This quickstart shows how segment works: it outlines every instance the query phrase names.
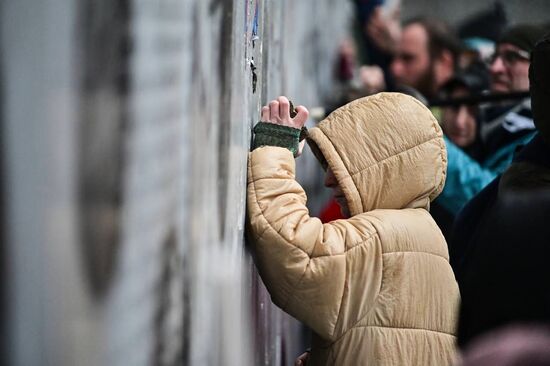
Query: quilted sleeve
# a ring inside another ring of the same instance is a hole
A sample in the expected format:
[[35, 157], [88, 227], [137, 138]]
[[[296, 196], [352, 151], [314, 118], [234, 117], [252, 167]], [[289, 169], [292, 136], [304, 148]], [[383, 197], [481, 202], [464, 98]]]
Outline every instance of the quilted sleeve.
[[323, 225], [318, 218], [310, 217], [306, 205], [306, 194], [294, 178], [294, 160], [291, 151], [278, 147], [261, 147], [250, 153], [248, 171], [248, 230], [255, 261], [259, 272], [275, 304], [310, 327], [324, 339], [335, 340], [346, 328], [346, 324], [354, 324], [356, 318], [365, 312], [377, 294], [381, 272], [381, 259], [377, 262], [372, 258], [382, 258], [374, 249], [364, 256], [364, 251], [356, 250], [360, 245], [363, 249], [374, 242], [373, 229], [359, 219], [341, 220]]

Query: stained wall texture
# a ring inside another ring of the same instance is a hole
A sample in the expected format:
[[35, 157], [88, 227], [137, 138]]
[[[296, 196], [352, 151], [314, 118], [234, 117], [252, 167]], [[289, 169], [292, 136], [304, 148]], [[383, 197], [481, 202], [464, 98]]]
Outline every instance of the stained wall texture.
[[[244, 232], [246, 168], [252, 126], [257, 122], [260, 105], [279, 95], [286, 94], [297, 104], [320, 106], [333, 89], [332, 68], [336, 47], [349, 30], [351, 7], [350, 1], [308, 0], [19, 0], [0, 2], [0, 91], [2, 240], [0, 244], [2, 307], [0, 365], [290, 365], [306, 346], [303, 327], [272, 305], [247, 252]], [[490, 5], [490, 1], [403, 0], [403, 17], [429, 13], [455, 23], [475, 10]], [[549, 12], [547, 0], [506, 0], [511, 21], [543, 21]], [[318, 194], [319, 171], [310, 153], [298, 159], [299, 178], [309, 191]]]
[[[338, 43], [348, 32], [350, 4], [327, 0], [210, 0], [22, 0], [1, 2], [2, 166], [3, 233], [2, 256], [5, 278], [2, 299], [6, 309], [3, 345], [7, 365], [289, 365], [306, 346], [303, 327], [272, 305], [247, 252], [244, 233], [246, 166], [252, 127], [257, 121], [261, 104], [281, 94], [289, 95], [298, 105], [319, 106], [332, 88], [332, 63]], [[304, 156], [300, 163], [305, 167], [314, 163]]]

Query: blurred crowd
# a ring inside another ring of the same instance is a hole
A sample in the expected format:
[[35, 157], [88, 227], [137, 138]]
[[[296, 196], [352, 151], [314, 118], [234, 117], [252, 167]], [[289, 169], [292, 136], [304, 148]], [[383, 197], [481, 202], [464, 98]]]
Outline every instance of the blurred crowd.
[[[385, 4], [384, 0], [354, 0], [356, 12], [355, 36], [340, 45], [334, 72], [340, 87], [327, 108], [329, 112], [355, 99], [384, 91], [394, 91], [412, 95], [428, 106], [441, 125], [447, 150], [447, 175], [443, 192], [431, 205], [430, 211], [448, 242], [452, 266], [460, 288], [462, 300], [458, 333], [459, 344], [464, 352], [463, 365], [550, 365], [550, 286], [546, 283], [550, 277], [545, 263], [550, 254], [550, 233], [545, 224], [545, 218], [550, 216], [550, 133], [549, 108], [550, 24], [511, 24], [502, 4], [498, 2], [451, 27], [441, 20], [427, 16], [401, 20], [399, 2]], [[342, 218], [339, 205], [332, 199], [319, 214], [324, 223]], [[538, 54], [533, 55], [536, 44]]]

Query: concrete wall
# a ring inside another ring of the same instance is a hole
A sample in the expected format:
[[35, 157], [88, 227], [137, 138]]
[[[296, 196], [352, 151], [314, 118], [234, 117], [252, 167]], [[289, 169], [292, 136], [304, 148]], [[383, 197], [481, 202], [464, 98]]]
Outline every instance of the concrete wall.
[[[332, 90], [332, 64], [337, 44], [348, 33], [350, 3], [330, 0], [41, 0], [1, 1], [1, 105], [3, 236], [1, 251], [3, 276], [2, 301], [5, 307], [1, 364], [17, 365], [289, 365], [305, 346], [302, 327], [271, 304], [270, 299], [254, 268], [244, 241], [246, 164], [252, 126], [257, 122], [260, 105], [283, 93], [297, 104], [319, 106]], [[403, 0], [403, 17], [428, 13], [455, 22], [490, 2], [467, 0], [457, 1]], [[550, 12], [550, 2], [545, 0], [505, 1], [511, 21], [543, 21]], [[300, 180], [314, 193], [312, 207], [319, 207], [319, 168], [307, 152], [297, 161]]]
[[[289, 365], [305, 346], [300, 325], [271, 304], [244, 244], [246, 163], [252, 127], [257, 121], [261, 104], [283, 93], [299, 104], [318, 106], [332, 88], [332, 59], [340, 39], [347, 33], [349, 4], [327, 0], [210, 0], [42, 0], [20, 0], [1, 3], [2, 95], [2, 141], [6, 240], [2, 246], [7, 281], [2, 296], [7, 305], [4, 347], [9, 365]], [[301, 158], [299, 164], [305, 167], [314, 165], [311, 156]]]

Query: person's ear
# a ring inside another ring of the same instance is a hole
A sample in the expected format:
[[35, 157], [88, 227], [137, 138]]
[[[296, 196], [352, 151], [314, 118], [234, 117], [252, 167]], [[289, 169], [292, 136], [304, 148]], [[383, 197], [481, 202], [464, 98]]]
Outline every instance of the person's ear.
[[452, 70], [454, 69], [454, 62], [452, 53], [448, 50], [443, 50], [438, 58], [438, 60], [441, 64], [443, 66]]
[[433, 70], [435, 77], [436, 84], [436, 88], [440, 87], [442, 83], [452, 77], [455, 67], [452, 53], [448, 50], [444, 50], [435, 60], [433, 64]]

